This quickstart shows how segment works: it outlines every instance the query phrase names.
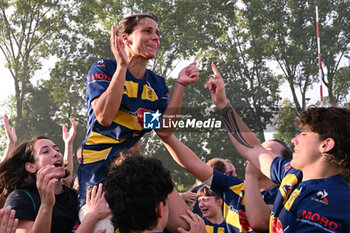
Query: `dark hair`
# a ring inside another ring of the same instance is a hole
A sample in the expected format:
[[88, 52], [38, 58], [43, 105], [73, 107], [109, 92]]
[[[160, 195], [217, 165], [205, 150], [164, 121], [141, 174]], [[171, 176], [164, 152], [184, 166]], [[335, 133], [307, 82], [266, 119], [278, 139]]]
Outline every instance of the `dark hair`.
[[214, 158], [212, 159], [207, 162], [207, 166], [208, 165], [213, 168], [224, 173], [226, 172], [226, 165], [223, 159], [219, 158]]
[[324, 140], [327, 138], [331, 138], [335, 141], [335, 146], [327, 153], [325, 155], [330, 163], [330, 164], [343, 169], [346, 175], [349, 173], [350, 161], [350, 109], [346, 108], [334, 107], [317, 107], [312, 105], [306, 110], [300, 113], [297, 121], [299, 129], [301, 129], [306, 126], [310, 128], [312, 132], [319, 134], [320, 139]]
[[142, 19], [146, 18], [150, 18], [156, 22], [157, 22], [157, 17], [152, 13], [139, 13], [137, 14], [133, 14], [126, 17], [119, 23], [119, 27], [117, 29], [117, 35], [120, 36], [125, 33], [127, 34], [131, 34], [133, 32], [134, 28], [139, 22]]
[[112, 158], [110, 161], [108, 169], [108, 173], [113, 172], [113, 168], [119, 166], [126, 158], [137, 155], [140, 156], [142, 156], [141, 152], [137, 151], [134, 151], [124, 150], [120, 152], [117, 157]]
[[283, 149], [281, 153], [281, 157], [287, 159], [291, 160], [292, 158], [293, 151], [292, 153], [292, 151], [284, 141], [277, 139], [272, 139], [269, 141], [274, 141], [280, 143], [283, 147]]
[[128, 233], [132, 231], [152, 230], [158, 223], [158, 217], [156, 211], [157, 206], [161, 201], [165, 204], [168, 196], [173, 190], [174, 186], [169, 171], [163, 167], [162, 162], [155, 158], [141, 156], [137, 155], [122, 158], [120, 164], [117, 160], [111, 168], [104, 184], [105, 196], [107, 202], [112, 212], [112, 221], [115, 228], [118, 228], [121, 233]]
[[22, 143], [13, 150], [5, 159], [0, 165], [0, 190], [3, 190], [5, 197], [14, 190], [19, 189], [35, 187], [36, 185], [36, 179], [35, 174], [29, 172], [25, 169], [25, 165], [27, 162], [34, 163], [34, 145], [38, 140], [43, 139], [50, 139], [44, 136], [37, 136], [37, 137]]

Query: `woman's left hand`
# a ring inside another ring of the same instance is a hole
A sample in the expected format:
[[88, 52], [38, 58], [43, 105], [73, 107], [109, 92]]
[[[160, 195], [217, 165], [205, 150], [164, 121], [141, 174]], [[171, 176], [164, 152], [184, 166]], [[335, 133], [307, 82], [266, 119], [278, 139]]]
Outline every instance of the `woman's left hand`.
[[178, 77], [177, 81], [185, 85], [195, 83], [198, 81], [199, 71], [196, 65], [198, 63], [194, 62], [192, 63], [181, 70]]
[[20, 221], [16, 218], [15, 217], [15, 210], [11, 210], [11, 206], [7, 206], [6, 208], [0, 209], [0, 232], [3, 233], [15, 233], [18, 225], [18, 221]]
[[75, 119], [73, 118], [71, 118], [69, 119], [72, 125], [70, 129], [69, 130], [68, 132], [66, 126], [62, 126], [62, 130], [63, 140], [66, 144], [72, 144], [74, 140], [76, 133], [76, 126]]

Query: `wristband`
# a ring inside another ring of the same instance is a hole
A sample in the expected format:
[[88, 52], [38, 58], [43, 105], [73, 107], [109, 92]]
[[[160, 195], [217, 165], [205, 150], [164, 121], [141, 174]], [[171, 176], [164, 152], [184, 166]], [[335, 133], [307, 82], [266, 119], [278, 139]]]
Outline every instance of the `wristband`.
[[183, 83], [177, 80], [175, 82], [185, 87], [187, 86]]
[[220, 111], [222, 112], [227, 111], [227, 110], [232, 108], [232, 107], [229, 101], [228, 101], [227, 105], [222, 109]]

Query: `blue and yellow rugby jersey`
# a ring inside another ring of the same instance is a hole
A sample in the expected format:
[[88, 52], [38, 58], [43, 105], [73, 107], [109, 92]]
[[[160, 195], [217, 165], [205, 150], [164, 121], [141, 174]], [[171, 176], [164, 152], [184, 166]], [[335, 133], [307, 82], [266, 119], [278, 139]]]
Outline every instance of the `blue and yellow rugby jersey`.
[[226, 233], [229, 231], [227, 231], [225, 219], [222, 223], [218, 224], [215, 224], [209, 221], [207, 218], [203, 217], [202, 217], [204, 221], [206, 230], [207, 233]]
[[85, 191], [86, 187], [103, 182], [107, 171], [110, 159], [118, 155], [121, 151], [131, 148], [134, 144], [138, 142], [143, 135], [150, 130], [143, 129], [142, 125], [143, 119], [143, 112], [148, 111], [152, 112], [159, 110], [162, 114], [168, 106], [169, 98], [169, 92], [164, 78], [147, 69], [143, 79], [137, 79], [127, 70], [124, 86], [124, 90], [119, 110], [110, 126], [103, 126], [99, 124], [94, 113], [91, 103], [94, 99], [102, 94], [108, 87], [115, 71], [117, 65], [115, 60], [101, 60], [95, 62], [88, 73], [86, 85], [88, 114], [88, 120], [87, 118], [88, 127], [85, 140], [82, 144], [82, 160], [78, 170], [81, 199], [81, 205], [85, 200]]
[[[222, 173], [214, 169], [214, 172], [212, 184], [210, 188], [220, 196], [224, 201], [224, 216], [226, 223], [228, 232], [232, 233], [235, 232], [254, 232], [250, 226], [245, 211], [245, 204], [244, 200], [245, 190], [245, 185], [244, 181], [239, 178], [227, 173]], [[276, 198], [278, 187], [273, 188], [262, 192], [261, 193], [266, 204], [272, 204]]]
[[214, 169], [212, 183], [210, 188], [215, 192], [223, 199], [224, 203], [224, 216], [226, 223], [227, 229], [229, 233], [247, 232], [251, 230], [246, 217], [244, 205], [244, 190], [245, 186], [244, 181], [239, 178], [227, 173], [223, 173]]
[[263, 199], [264, 200], [266, 204], [271, 205], [273, 205], [275, 201], [277, 193], [278, 193], [278, 189], [279, 187], [277, 186], [275, 187], [274, 187], [265, 191], [263, 191], [261, 192]]
[[350, 189], [348, 184], [340, 174], [326, 178], [310, 180], [302, 182], [302, 172], [291, 167], [289, 161], [281, 158], [275, 158], [271, 166], [271, 179], [275, 182], [281, 184], [274, 205], [270, 222], [270, 232], [288, 233], [291, 232], [326, 232], [330, 233], [337, 232], [350, 232]]

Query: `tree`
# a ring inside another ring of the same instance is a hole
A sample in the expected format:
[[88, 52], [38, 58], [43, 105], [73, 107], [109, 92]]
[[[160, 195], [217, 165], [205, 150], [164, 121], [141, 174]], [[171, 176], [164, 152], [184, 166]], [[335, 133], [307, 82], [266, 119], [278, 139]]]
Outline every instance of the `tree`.
[[14, 81], [16, 104], [16, 127], [22, 118], [23, 102], [28, 92], [32, 85], [30, 80], [34, 73], [41, 68], [41, 62], [55, 51], [55, 42], [51, 40], [55, 34], [62, 32], [66, 27], [65, 16], [69, 15], [70, 9], [70, 1], [44, 0], [46, 1], [38, 0], [28, 1], [22, 0], [14, 1], [8, 0], [0, 2], [0, 18], [2, 26], [0, 32], [0, 51], [4, 54], [6, 62], [6, 66], [9, 70]]
[[338, 105], [342, 103], [340, 98], [344, 93], [344, 89], [340, 87], [342, 86], [349, 89], [350, 82], [348, 76], [343, 78], [341, 77], [344, 71], [341, 64], [349, 60], [350, 50], [349, 51], [350, 45], [350, 1], [338, 1], [334, 0], [330, 1], [323, 0], [318, 2], [319, 6], [319, 12], [321, 47], [322, 67], [323, 65], [322, 74], [322, 80], [327, 88], [330, 105]]
[[[315, 1], [287, 0], [281, 1], [261, 1], [261, 7], [256, 12], [256, 17], [266, 20], [265, 35], [269, 40], [271, 60], [278, 62], [284, 78], [289, 84], [292, 94], [294, 103], [298, 111], [306, 108], [307, 102], [307, 92], [314, 83], [318, 81], [318, 57], [317, 55], [315, 6], [319, 5], [320, 25], [321, 49], [322, 63], [326, 70], [321, 79], [328, 89], [332, 105], [337, 103], [334, 97], [334, 91], [335, 83], [334, 75], [339, 68], [348, 53], [349, 39], [349, 2], [332, 0], [332, 1], [323, 0]], [[258, 1], [243, 1], [247, 6], [255, 4]]]
[[[285, 0], [281, 1], [261, 1], [261, 10], [255, 12], [257, 18], [264, 19], [266, 23], [264, 27], [264, 37], [268, 38], [268, 42], [271, 59], [277, 62], [283, 73], [283, 77], [288, 83], [292, 93], [293, 101], [298, 111], [305, 108], [307, 101], [306, 95], [307, 91], [316, 80], [317, 68], [317, 56], [315, 31], [314, 20], [314, 9], [308, 1], [290, 0]], [[248, 5], [255, 1], [244, 1]], [[301, 100], [298, 99], [298, 91], [301, 97]]]
[[292, 148], [293, 148], [293, 146], [291, 142], [291, 139], [295, 137], [297, 135], [298, 131], [298, 130], [295, 123], [296, 122], [297, 112], [292, 102], [287, 99], [284, 99], [279, 105], [279, 110], [277, 115], [275, 119], [275, 122], [277, 131], [278, 132], [273, 135], [274, 138], [279, 139], [285, 142]]
[[349, 102], [348, 96], [350, 93], [350, 66], [346, 66], [348, 67], [343, 67], [341, 68], [335, 73], [334, 78], [334, 88], [333, 86], [334, 92], [334, 99], [335, 97], [337, 103], [342, 104], [342, 103], [345, 104]]

